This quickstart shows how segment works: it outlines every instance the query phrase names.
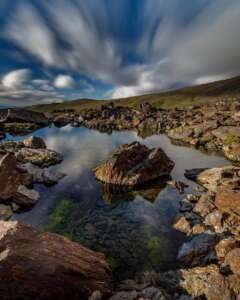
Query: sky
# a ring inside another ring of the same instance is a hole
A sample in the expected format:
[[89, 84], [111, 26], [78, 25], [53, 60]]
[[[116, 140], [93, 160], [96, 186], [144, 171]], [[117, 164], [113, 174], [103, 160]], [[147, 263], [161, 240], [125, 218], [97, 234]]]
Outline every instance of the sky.
[[44, 0], [0, 0], [0, 105], [20, 106], [65, 101], [82, 98], [110, 99], [157, 92], [185, 86], [213, 81], [240, 75], [240, 40], [239, 36], [240, 20], [240, 0]]

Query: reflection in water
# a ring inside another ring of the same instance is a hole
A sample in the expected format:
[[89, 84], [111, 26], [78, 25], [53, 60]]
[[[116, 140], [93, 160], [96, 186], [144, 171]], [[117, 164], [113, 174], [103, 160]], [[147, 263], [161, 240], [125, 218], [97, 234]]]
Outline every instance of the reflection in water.
[[188, 192], [195, 185], [184, 177], [184, 170], [202, 167], [213, 167], [228, 164], [224, 158], [206, 155], [193, 149], [172, 145], [167, 137], [163, 135], [156, 135], [143, 139], [139, 137], [133, 132], [114, 132], [110, 135], [85, 128], [74, 128], [68, 126], [61, 128], [49, 128], [36, 131], [35, 135], [44, 137], [48, 147], [64, 154], [64, 162], [52, 168], [68, 174], [58, 185], [51, 188], [36, 186], [37, 190], [41, 193], [41, 198], [37, 204], [32, 210], [14, 217], [14, 218], [41, 228], [47, 227], [51, 230], [67, 236], [91, 248], [105, 253], [115, 275], [121, 278], [130, 277], [145, 270], [159, 270], [173, 267], [178, 248], [183, 240], [183, 236], [171, 228], [172, 221], [177, 211], [179, 200], [185, 195], [180, 195], [173, 187], [165, 186], [165, 181], [156, 182], [133, 191], [118, 191], [96, 181], [91, 171], [98, 163], [107, 158], [114, 149], [124, 143], [128, 143], [136, 140], [150, 147], [161, 146], [170, 158], [176, 163], [171, 175], [173, 179], [183, 181], [190, 185]]

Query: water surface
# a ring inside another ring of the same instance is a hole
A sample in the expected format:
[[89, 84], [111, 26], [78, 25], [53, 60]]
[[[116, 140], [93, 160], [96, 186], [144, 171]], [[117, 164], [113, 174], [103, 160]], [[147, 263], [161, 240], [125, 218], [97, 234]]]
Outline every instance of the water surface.
[[[37, 130], [34, 135], [43, 137], [49, 149], [55, 150], [64, 154], [64, 161], [59, 165], [52, 167], [68, 175], [59, 184], [51, 188], [36, 185], [35, 187], [41, 194], [40, 200], [32, 210], [15, 216], [14, 218], [42, 229], [46, 229], [63, 234], [80, 243], [91, 248], [105, 253], [116, 277], [123, 279], [131, 277], [146, 271], [157, 270], [155, 271], [165, 270], [176, 266], [176, 255], [179, 247], [185, 239], [184, 235], [172, 229], [171, 225], [179, 207], [179, 201], [183, 196], [179, 192], [162, 180], [149, 184], [141, 189], [130, 192], [120, 192], [116, 195], [108, 188], [95, 180], [91, 169], [108, 157], [112, 150], [124, 143], [128, 143], [136, 140], [150, 147], [160, 146], [176, 164], [171, 174], [172, 179], [184, 181], [189, 187], [186, 192], [191, 191], [195, 184], [184, 177], [184, 172], [187, 169], [222, 166], [230, 163], [222, 157], [204, 154], [194, 149], [173, 145], [165, 135], [154, 135], [145, 139], [138, 137], [136, 133], [128, 131], [120, 132], [113, 132], [111, 135], [84, 128], [74, 128], [70, 126], [60, 128], [53, 127]], [[18, 137], [14, 139], [21, 139], [25, 137]]]

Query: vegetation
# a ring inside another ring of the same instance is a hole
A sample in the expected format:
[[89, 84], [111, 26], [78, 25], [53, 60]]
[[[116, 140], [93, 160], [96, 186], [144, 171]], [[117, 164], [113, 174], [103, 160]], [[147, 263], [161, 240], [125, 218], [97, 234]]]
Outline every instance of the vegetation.
[[[189, 106], [194, 104], [198, 104], [224, 99], [232, 100], [240, 98], [240, 76], [234, 78], [201, 85], [184, 88], [172, 91], [156, 93], [119, 99], [114, 100], [115, 105], [134, 107], [138, 107], [142, 103], [149, 102], [156, 107], [161, 108], [168, 108]], [[106, 100], [78, 99], [80, 100], [67, 101], [63, 103], [57, 103], [42, 105], [38, 105], [30, 107], [31, 110], [42, 112], [54, 112], [68, 110], [72, 110], [81, 113], [91, 108], [98, 108], [110, 101]]]

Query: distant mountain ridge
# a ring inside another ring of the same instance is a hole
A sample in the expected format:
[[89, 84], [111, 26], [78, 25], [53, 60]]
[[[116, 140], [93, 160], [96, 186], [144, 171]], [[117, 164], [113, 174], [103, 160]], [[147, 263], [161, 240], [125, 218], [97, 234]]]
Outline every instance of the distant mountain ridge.
[[[190, 106], [191, 105], [205, 103], [209, 101], [226, 100], [232, 101], [230, 100], [240, 99], [240, 76], [237, 77], [205, 84], [192, 86], [166, 92], [162, 92], [131, 97], [111, 100], [117, 105], [136, 107], [145, 102], [149, 102], [156, 107], [166, 108]], [[47, 112], [64, 109], [73, 109], [80, 112], [92, 108], [96, 108], [110, 100], [81, 99], [71, 101], [65, 101], [67, 102], [32, 106], [31, 109], [36, 111]]]

